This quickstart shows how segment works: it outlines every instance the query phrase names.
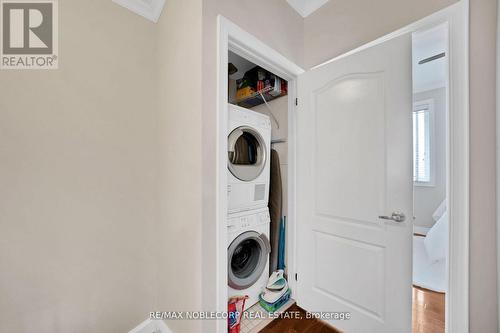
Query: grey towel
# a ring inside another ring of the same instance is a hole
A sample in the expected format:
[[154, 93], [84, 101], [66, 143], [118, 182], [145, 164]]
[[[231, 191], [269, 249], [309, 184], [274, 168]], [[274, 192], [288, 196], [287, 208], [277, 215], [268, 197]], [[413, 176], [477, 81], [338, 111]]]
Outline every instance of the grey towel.
[[279, 156], [276, 150], [272, 149], [271, 151], [270, 172], [270, 188], [269, 201], [268, 205], [269, 209], [271, 222], [270, 225], [270, 235], [271, 251], [270, 256], [269, 275], [277, 269], [278, 259], [278, 253], [279, 235], [280, 223], [282, 215], [282, 182]]

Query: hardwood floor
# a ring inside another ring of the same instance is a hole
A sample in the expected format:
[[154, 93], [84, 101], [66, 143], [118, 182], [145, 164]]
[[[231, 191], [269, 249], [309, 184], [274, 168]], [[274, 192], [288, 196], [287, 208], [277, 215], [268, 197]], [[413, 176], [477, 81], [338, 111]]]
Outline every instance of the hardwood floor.
[[[412, 329], [413, 333], [444, 333], [445, 329], [445, 294], [432, 291], [417, 287], [413, 287], [413, 316]], [[279, 318], [274, 320], [261, 331], [261, 333], [340, 333], [340, 332], [322, 321], [314, 319], [305, 319], [306, 312], [295, 304], [286, 311], [288, 313], [296, 312], [301, 315], [291, 318]]]
[[295, 304], [294, 303], [285, 313], [295, 313], [299, 316], [295, 316], [292, 318], [279, 318], [274, 320], [268, 325], [259, 332], [261, 333], [342, 333], [327, 324], [317, 319], [309, 319], [305, 318], [306, 312]]
[[440, 293], [417, 287], [413, 287], [413, 333], [445, 333], [445, 293]]

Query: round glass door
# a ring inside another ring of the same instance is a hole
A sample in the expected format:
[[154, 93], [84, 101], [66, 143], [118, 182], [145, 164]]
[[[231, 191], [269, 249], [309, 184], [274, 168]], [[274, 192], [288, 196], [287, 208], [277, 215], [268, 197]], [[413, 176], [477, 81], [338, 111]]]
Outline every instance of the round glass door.
[[254, 284], [261, 276], [265, 268], [269, 251], [269, 242], [265, 236], [254, 231], [248, 231], [238, 236], [231, 244], [228, 249], [228, 282], [230, 287], [239, 290], [247, 288]]
[[266, 149], [264, 141], [258, 132], [249, 127], [241, 126], [232, 131], [228, 137], [228, 167], [231, 173], [237, 178], [243, 181], [251, 181], [258, 177], [264, 168], [266, 160]]

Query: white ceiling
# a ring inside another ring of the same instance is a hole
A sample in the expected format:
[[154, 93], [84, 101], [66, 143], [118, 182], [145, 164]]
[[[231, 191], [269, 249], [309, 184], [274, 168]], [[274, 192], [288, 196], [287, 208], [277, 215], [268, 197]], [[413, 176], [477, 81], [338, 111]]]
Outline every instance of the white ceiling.
[[305, 18], [306, 17], [318, 9], [329, 1], [330, 0], [287, 0], [288, 4], [296, 10], [301, 16]]
[[[422, 32], [415, 33], [413, 37], [413, 86], [414, 93], [445, 87], [447, 83], [448, 43], [448, 29], [446, 25], [441, 25]], [[433, 56], [445, 52], [446, 56], [443, 58], [422, 64], [418, 64], [419, 61]]]

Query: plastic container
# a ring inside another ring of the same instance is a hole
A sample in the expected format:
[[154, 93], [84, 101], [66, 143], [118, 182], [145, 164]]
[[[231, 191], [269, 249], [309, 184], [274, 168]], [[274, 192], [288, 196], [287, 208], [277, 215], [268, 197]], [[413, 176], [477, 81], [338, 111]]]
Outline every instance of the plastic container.
[[229, 299], [228, 304], [228, 333], [239, 333], [241, 326], [241, 320], [244, 309], [246, 299], [248, 299], [248, 296], [243, 296], [239, 297], [233, 297]]
[[259, 295], [259, 302], [262, 307], [267, 311], [271, 313], [275, 312], [281, 308], [285, 303], [289, 301], [291, 294], [291, 289], [288, 289], [286, 293], [279, 299], [274, 303], [270, 304], [263, 300], [261, 295]]

